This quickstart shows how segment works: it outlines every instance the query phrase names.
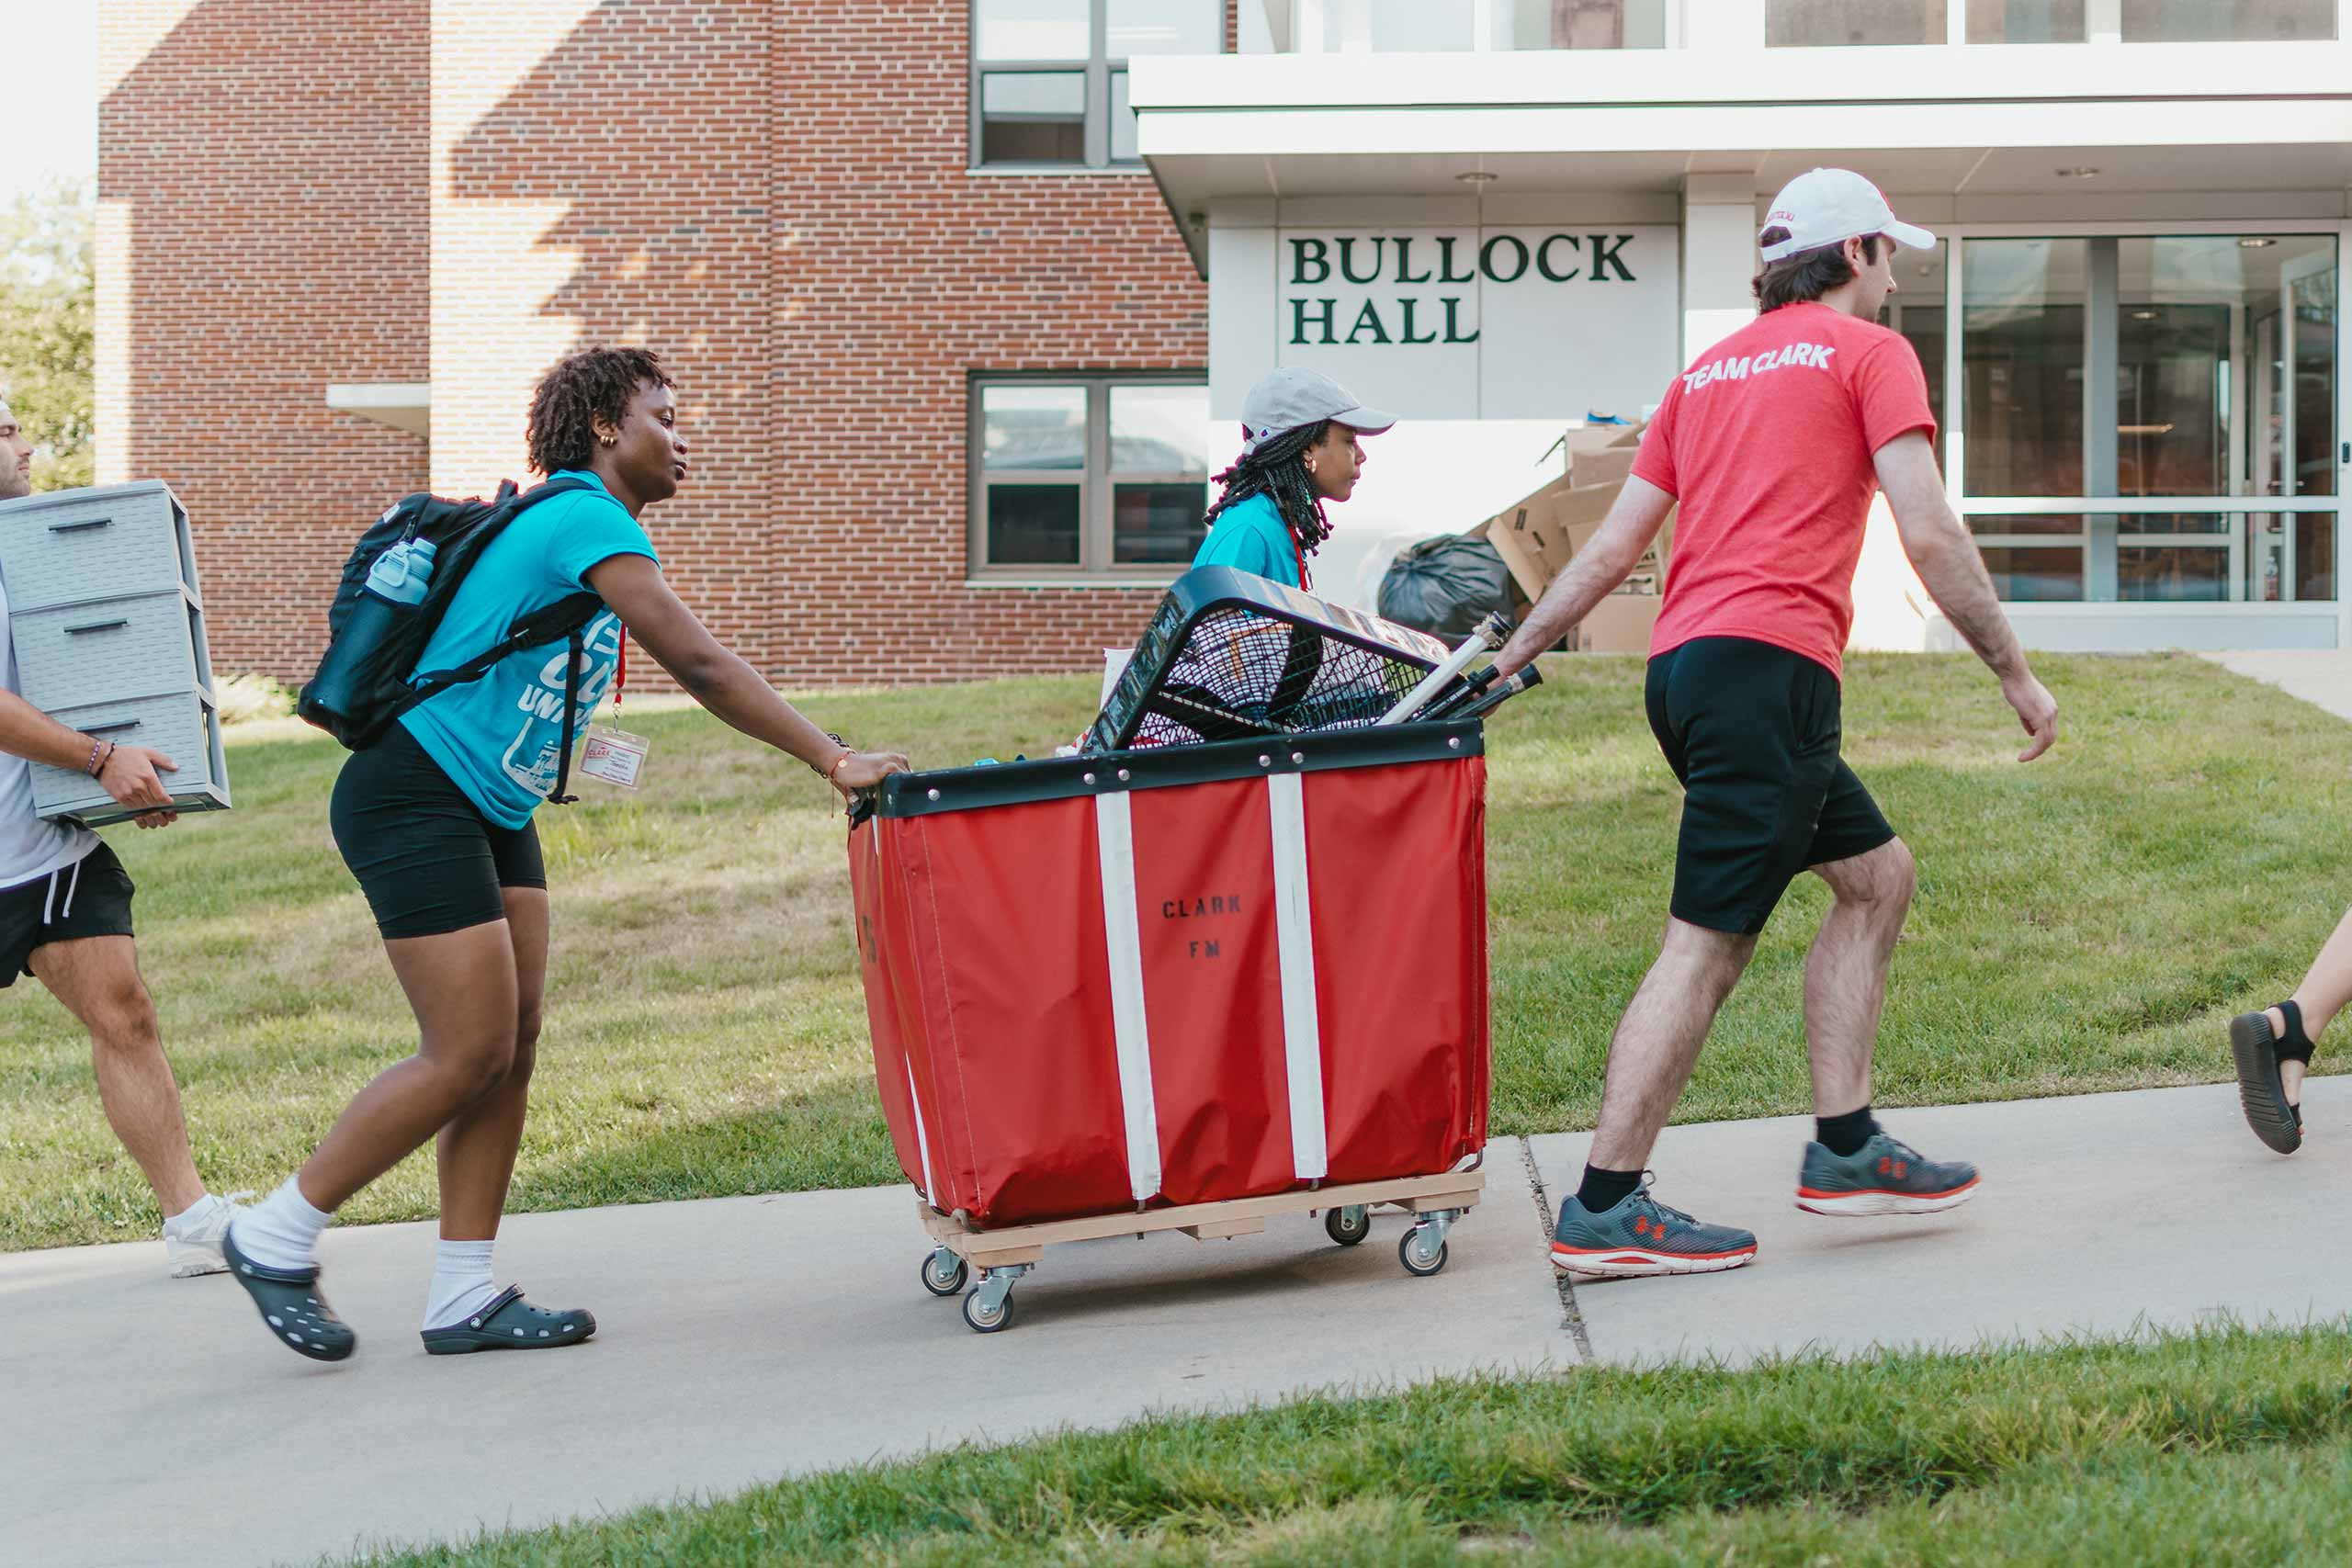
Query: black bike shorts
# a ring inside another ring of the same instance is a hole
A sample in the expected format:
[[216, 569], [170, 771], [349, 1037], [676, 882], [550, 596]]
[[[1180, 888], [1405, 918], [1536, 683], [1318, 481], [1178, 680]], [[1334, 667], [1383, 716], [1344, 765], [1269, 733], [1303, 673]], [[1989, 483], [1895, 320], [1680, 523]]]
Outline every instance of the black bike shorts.
[[447, 933], [505, 918], [504, 887], [546, 888], [546, 874], [535, 823], [510, 829], [490, 821], [401, 724], [393, 723], [375, 745], [347, 759], [331, 796], [330, 823], [338, 849], [366, 895], [383, 937], [388, 940]]
[[1840, 759], [1840, 685], [1836, 676], [1813, 660], [1770, 644], [1736, 637], [1702, 637], [1658, 655], [1648, 662], [1645, 698], [1649, 725], [1686, 795], [1670, 912], [1688, 924], [1746, 936], [1759, 932], [1792, 881], [1802, 870], [1865, 853], [1894, 840], [1896, 835], [1858, 777]]

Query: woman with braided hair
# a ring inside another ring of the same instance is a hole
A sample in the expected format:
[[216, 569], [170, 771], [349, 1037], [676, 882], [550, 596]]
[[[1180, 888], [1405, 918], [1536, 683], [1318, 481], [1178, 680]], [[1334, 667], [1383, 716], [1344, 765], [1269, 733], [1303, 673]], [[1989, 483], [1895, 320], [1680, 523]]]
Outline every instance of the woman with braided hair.
[[1193, 565], [1231, 567], [1305, 590], [1312, 585], [1306, 560], [1332, 532], [1323, 503], [1348, 500], [1366, 460], [1357, 437], [1380, 434], [1395, 424], [1395, 416], [1363, 407], [1340, 385], [1317, 372], [1295, 367], [1276, 369], [1253, 387], [1242, 403], [1245, 444], [1234, 465], [1215, 477], [1224, 491], [1206, 515], [1209, 531]]
[[511, 626], [585, 593], [595, 612], [568, 644], [521, 648], [493, 663], [477, 682], [448, 686], [406, 710], [379, 740], [349, 757], [334, 788], [329, 823], [375, 915], [389, 959], [420, 1026], [419, 1047], [362, 1088], [305, 1165], [264, 1202], [235, 1216], [222, 1255], [277, 1340], [313, 1360], [342, 1360], [356, 1343], [321, 1290], [315, 1246], [336, 1209], [415, 1149], [435, 1143], [441, 1232], [420, 1333], [428, 1354], [575, 1347], [596, 1332], [589, 1311], [545, 1309], [495, 1281], [491, 1259], [525, 1122], [547, 985], [551, 905], [533, 815], [566, 776], [566, 749], [620, 673], [623, 628], [717, 718], [805, 765], [845, 798], [909, 766], [898, 751], [852, 750], [786, 704], [755, 668], [719, 643], [668, 585], [640, 514], [677, 494], [689, 470], [669, 372], [653, 352], [637, 348], [592, 348], [563, 358], [538, 383], [527, 425], [531, 465], [554, 483], [504, 525], [457, 586], [417, 667], [447, 670], [500, 644]]

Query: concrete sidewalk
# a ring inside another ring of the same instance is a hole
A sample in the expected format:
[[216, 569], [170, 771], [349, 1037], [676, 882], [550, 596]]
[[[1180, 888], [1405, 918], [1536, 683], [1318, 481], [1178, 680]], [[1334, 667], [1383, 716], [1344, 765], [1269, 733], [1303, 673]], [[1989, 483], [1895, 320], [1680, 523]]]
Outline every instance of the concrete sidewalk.
[[1453, 1228], [1446, 1269], [1426, 1280], [1406, 1275], [1396, 1254], [1403, 1216], [1381, 1217], [1366, 1243], [1343, 1250], [1305, 1216], [1271, 1221], [1264, 1235], [1204, 1243], [1167, 1235], [1057, 1247], [1017, 1291], [1014, 1325], [982, 1337], [918, 1282], [926, 1243], [906, 1188], [644, 1205], [510, 1217], [503, 1228], [499, 1269], [545, 1304], [591, 1306], [600, 1333], [577, 1350], [428, 1359], [415, 1337], [435, 1236], [424, 1224], [331, 1230], [321, 1247], [331, 1302], [362, 1337], [355, 1358], [334, 1366], [305, 1361], [274, 1343], [233, 1280], [164, 1279], [160, 1242], [0, 1256], [0, 1564], [261, 1563], [577, 1517], [947, 1444], [1123, 1423], [1151, 1409], [1221, 1408], [1295, 1391], [1574, 1359], [1543, 1259], [1523, 1145], [1496, 1142], [1485, 1202]]
[[[1586, 1342], [1605, 1361], [1649, 1361], [1706, 1355], [1736, 1362], [1764, 1354], [2034, 1339], [2073, 1334], [2120, 1336], [2143, 1325], [2179, 1327], [2222, 1318], [2293, 1324], [2352, 1312], [2352, 1256], [2310, 1238], [2343, 1235], [2342, 1196], [2352, 1188], [2352, 1143], [2341, 1132], [2352, 1107], [2352, 1077], [2310, 1079], [2305, 1101], [2313, 1134], [2290, 1159], [2270, 1154], [2245, 1126], [2234, 1084], [1883, 1111], [1882, 1125], [1933, 1159], [1968, 1158], [1984, 1173], [1979, 1197], [1952, 1212], [1917, 1218], [1831, 1219], [1794, 1208], [1795, 1176], [1811, 1119], [1797, 1117], [1668, 1128], [1650, 1157], [1659, 1200], [1710, 1222], [1741, 1225], [1758, 1235], [1758, 1260], [1738, 1271], [1679, 1279], [1579, 1281], [1573, 1293]], [[1580, 1133], [1532, 1139], [1544, 1187], [1555, 1194], [1574, 1190], [1590, 1137]]]
[[2352, 720], [2352, 650], [2257, 650], [2208, 653], [2201, 656], [2244, 676], [2274, 686], [2347, 720]]
[[1453, 1372], [1899, 1343], [1945, 1344], [2200, 1322], [2218, 1313], [2292, 1321], [2352, 1306], [2352, 1259], [2341, 1247], [2281, 1245], [2336, 1234], [2352, 1164], [2352, 1079], [2317, 1079], [2310, 1091], [2316, 1139], [2291, 1160], [2268, 1155], [2243, 1127], [2230, 1086], [1892, 1112], [1889, 1126], [1932, 1154], [1976, 1158], [1988, 1172], [1983, 1198], [1951, 1215], [1917, 1221], [1819, 1219], [1791, 1206], [1802, 1118], [1670, 1129], [1654, 1157], [1665, 1201], [1758, 1232], [1759, 1262], [1724, 1276], [1555, 1285], [1530, 1169], [1555, 1203], [1581, 1170], [1582, 1134], [1494, 1142], [1487, 1201], [1455, 1228], [1444, 1273], [1409, 1280], [1395, 1258], [1401, 1217], [1383, 1218], [1367, 1244], [1342, 1251], [1304, 1217], [1228, 1242], [1126, 1238], [1057, 1248], [1018, 1290], [1014, 1327], [978, 1337], [915, 1279], [923, 1246], [903, 1188], [519, 1215], [507, 1222], [499, 1265], [547, 1304], [590, 1304], [603, 1327], [589, 1347], [551, 1354], [426, 1359], [413, 1334], [432, 1253], [427, 1225], [331, 1231], [322, 1248], [333, 1301], [363, 1337], [353, 1361], [322, 1368], [274, 1347], [232, 1281], [163, 1280], [159, 1244], [0, 1255], [0, 1511], [8, 1564], [260, 1563], [588, 1516], [963, 1440], [982, 1441]]

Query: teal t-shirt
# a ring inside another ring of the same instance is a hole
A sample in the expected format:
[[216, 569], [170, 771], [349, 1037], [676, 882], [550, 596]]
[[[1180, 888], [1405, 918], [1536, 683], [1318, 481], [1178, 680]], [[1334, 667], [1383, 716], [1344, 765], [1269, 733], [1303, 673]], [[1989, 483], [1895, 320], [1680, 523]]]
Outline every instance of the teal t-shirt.
[[1193, 567], [1222, 566], [1254, 573], [1295, 588], [1301, 586], [1298, 555], [1293, 539], [1272, 498], [1262, 493], [1246, 498], [1219, 513], [1194, 557]]
[[[559, 771], [567, 642], [517, 651], [474, 682], [451, 687], [402, 716], [401, 722], [487, 818], [506, 828], [520, 829], [554, 786]], [[603, 561], [624, 553], [659, 558], [645, 531], [593, 474], [570, 469], [556, 477], [586, 479], [591, 488], [553, 497], [526, 510], [486, 548], [458, 590], [418, 664], [421, 671], [462, 663], [500, 642], [515, 619], [583, 590], [587, 572]], [[620, 619], [607, 609], [583, 629], [574, 733], [584, 730], [616, 671], [621, 634]]]

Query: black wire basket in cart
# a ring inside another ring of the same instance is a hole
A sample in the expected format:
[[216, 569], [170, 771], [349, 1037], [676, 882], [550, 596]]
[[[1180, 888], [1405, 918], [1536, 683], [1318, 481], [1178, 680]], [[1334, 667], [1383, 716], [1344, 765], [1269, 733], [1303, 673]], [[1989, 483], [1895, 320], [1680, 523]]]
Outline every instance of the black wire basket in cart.
[[[1231, 568], [1195, 568], [1172, 584], [1080, 748], [1087, 753], [1218, 741], [1291, 732], [1371, 728], [1450, 657], [1448, 648], [1433, 637]], [[1469, 689], [1458, 677], [1428, 704], [1432, 714]]]

